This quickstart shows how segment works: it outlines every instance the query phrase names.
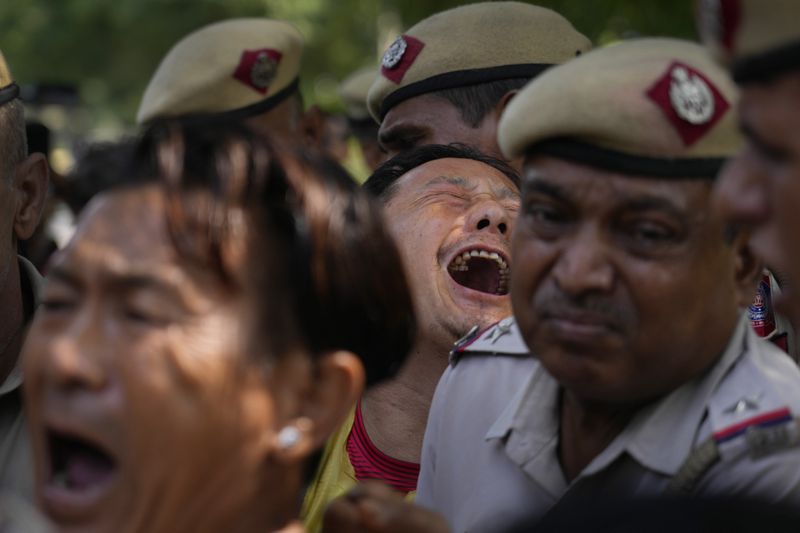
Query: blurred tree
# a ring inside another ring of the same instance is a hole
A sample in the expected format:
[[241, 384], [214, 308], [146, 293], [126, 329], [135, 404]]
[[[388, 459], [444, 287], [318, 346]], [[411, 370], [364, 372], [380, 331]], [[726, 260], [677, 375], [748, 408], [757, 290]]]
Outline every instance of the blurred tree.
[[[163, 55], [182, 36], [201, 26], [220, 19], [242, 16], [267, 16], [284, 19], [296, 24], [309, 41], [304, 61], [303, 91], [307, 99], [328, 108], [336, 107], [336, 82], [360, 66], [376, 62], [380, 51], [398, 32], [430, 14], [467, 2], [454, 0], [216, 0], [9, 0], [0, 3], [0, 45], [17, 79], [24, 83], [41, 82], [71, 83], [78, 86], [82, 99], [91, 111], [94, 124], [110, 123], [131, 124], [144, 86]], [[594, 41], [603, 43], [633, 35], [671, 35], [690, 38], [694, 35], [690, 0], [542, 0], [536, 3], [558, 10]]]

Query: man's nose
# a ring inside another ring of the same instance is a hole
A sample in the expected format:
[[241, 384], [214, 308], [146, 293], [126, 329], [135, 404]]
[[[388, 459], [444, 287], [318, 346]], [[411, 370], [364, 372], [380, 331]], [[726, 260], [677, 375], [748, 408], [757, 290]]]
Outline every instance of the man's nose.
[[589, 292], [608, 292], [613, 289], [614, 277], [614, 269], [610, 256], [611, 252], [595, 230], [585, 229], [576, 234], [575, 238], [565, 243], [553, 267], [553, 275], [558, 285], [565, 293], [576, 297]]
[[512, 226], [512, 219], [507, 209], [494, 200], [487, 199], [474, 204], [468, 213], [467, 222], [468, 231], [479, 231], [499, 234], [508, 237]]

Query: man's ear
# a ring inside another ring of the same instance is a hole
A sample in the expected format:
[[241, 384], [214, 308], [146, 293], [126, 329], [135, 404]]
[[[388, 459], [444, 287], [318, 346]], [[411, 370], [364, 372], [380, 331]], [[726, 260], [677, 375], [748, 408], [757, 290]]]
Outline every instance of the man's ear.
[[512, 89], [503, 95], [503, 97], [499, 100], [495, 106], [494, 112], [498, 120], [502, 115], [507, 106], [513, 98], [519, 91], [519, 89]]
[[315, 450], [321, 448], [327, 439], [341, 424], [363, 392], [365, 383], [365, 370], [359, 357], [349, 351], [335, 351], [322, 355], [316, 363], [312, 382], [307, 390], [307, 396], [303, 399], [298, 416], [290, 420], [275, 436], [276, 441], [274, 445], [275, 457], [281, 462], [292, 462], [304, 459]]
[[735, 256], [735, 280], [737, 289], [738, 303], [740, 307], [746, 307], [752, 304], [758, 283], [763, 273], [764, 265], [761, 259], [753, 253], [749, 243], [750, 237], [749, 233], [744, 231], [740, 230], [734, 238], [733, 244]]
[[318, 106], [312, 104], [303, 114], [300, 123], [300, 132], [305, 142], [312, 146], [318, 147], [321, 145], [324, 134], [325, 124], [325, 118], [323, 113]]
[[16, 197], [14, 227], [15, 236], [19, 241], [31, 237], [38, 226], [45, 203], [48, 191], [49, 175], [49, 169], [45, 156], [39, 152], [30, 155], [16, 167], [13, 178], [13, 187]]

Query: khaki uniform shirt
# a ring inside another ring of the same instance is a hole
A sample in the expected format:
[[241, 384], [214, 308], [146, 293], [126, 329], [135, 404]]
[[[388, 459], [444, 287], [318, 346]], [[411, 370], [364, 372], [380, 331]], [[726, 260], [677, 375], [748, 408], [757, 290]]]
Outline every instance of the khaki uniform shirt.
[[529, 356], [512, 318], [502, 321], [458, 352], [441, 379], [434, 397], [424, 440], [417, 503], [444, 513], [454, 532], [494, 531], [522, 517], [540, 517], [565, 497], [598, 494], [618, 496], [652, 496], [662, 494], [693, 450], [709, 439], [715, 439], [721, 459], [700, 478], [694, 493], [710, 495], [755, 496], [777, 502], [800, 504], [800, 454], [795, 417], [800, 411], [800, 371], [787, 355], [756, 335], [743, 315], [723, 355], [709, 371], [641, 411], [605, 450], [598, 455], [571, 483], [565, 479], [557, 454], [559, 434], [558, 403], [559, 385], [534, 358]]
[[[27, 432], [22, 403], [22, 373], [19, 359], [16, 365], [4, 382], [0, 386], [0, 491], [7, 491], [29, 500], [33, 501], [33, 476], [29, 437]], [[23, 296], [29, 304], [26, 308], [33, 310], [38, 304], [43, 280], [32, 264], [20, 257], [20, 273], [23, 278]]]

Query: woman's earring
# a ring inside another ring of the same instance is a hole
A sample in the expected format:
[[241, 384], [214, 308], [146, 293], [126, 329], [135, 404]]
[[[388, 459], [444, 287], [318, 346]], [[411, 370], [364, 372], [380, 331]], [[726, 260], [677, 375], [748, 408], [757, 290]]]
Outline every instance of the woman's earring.
[[295, 446], [300, 441], [300, 431], [294, 425], [290, 425], [282, 428], [277, 437], [279, 447], [283, 450], [288, 450]]

